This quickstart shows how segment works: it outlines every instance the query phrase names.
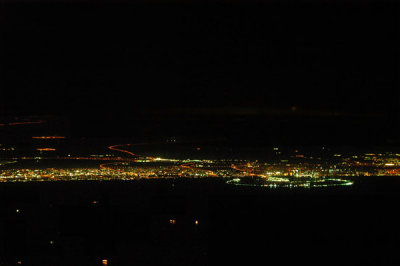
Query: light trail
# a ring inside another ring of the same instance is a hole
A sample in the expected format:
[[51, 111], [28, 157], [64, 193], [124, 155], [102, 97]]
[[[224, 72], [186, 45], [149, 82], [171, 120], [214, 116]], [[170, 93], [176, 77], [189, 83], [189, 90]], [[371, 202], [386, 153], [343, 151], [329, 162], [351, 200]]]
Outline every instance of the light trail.
[[137, 161], [135, 159], [131, 159], [119, 157], [79, 157], [70, 156], [66, 157], [29, 157], [13, 158], [11, 159], [17, 160], [21, 159], [22, 160], [35, 160], [39, 159], [44, 160], [83, 160], [102, 161], [120, 161], [129, 162], [133, 162]]
[[16, 122], [4, 123], [0, 124], [0, 128], [2, 126], [7, 126], [22, 125], [39, 124], [45, 123], [47, 121], [41, 120], [37, 121], [32, 121], [20, 122]]
[[[127, 146], [134, 146], [148, 144], [146, 143], [138, 143], [136, 144], [122, 144], [109, 146], [108, 148], [111, 150], [117, 151], [129, 154], [130, 155], [136, 157], [144, 157], [149, 160], [152, 161], [156, 160], [155, 159], [154, 157], [145, 156], [133, 153], [133, 152], [123, 149], [116, 148], [116, 147]], [[136, 173], [128, 172], [121, 170], [114, 169], [109, 167], [104, 166], [106, 165], [113, 164], [115, 165], [115, 163], [106, 163], [100, 165], [100, 168], [107, 169], [113, 171], [115, 171], [129, 175], [133, 175], [137, 177], [138, 176]], [[148, 176], [144, 178], [149, 178], [150, 175], [148, 175]]]
[[127, 146], [134, 146], [148, 144], [146, 143], [139, 143], [135, 144], [126, 144], [114, 145], [107, 147], [111, 150], [117, 151], [129, 154], [130, 155], [137, 157], [144, 157], [150, 160], [150, 161], [154, 161], [156, 159], [153, 157], [145, 156], [133, 153], [133, 152], [127, 150], [121, 149], [116, 148], [116, 147]]
[[[111, 150], [117, 151], [129, 154], [129, 155], [137, 157], [144, 157], [152, 162], [157, 159], [156, 158], [149, 156], [145, 156], [133, 153], [133, 152], [124, 149], [118, 148], [121, 147], [126, 146], [141, 145], [148, 144], [146, 143], [140, 143], [136, 144], [126, 144], [114, 145], [107, 147]], [[191, 169], [196, 170], [200, 170], [204, 171], [210, 176], [218, 177], [216, 176], [219, 176], [213, 171], [209, 170], [205, 170], [197, 167], [193, 167], [194, 163], [186, 163], [186, 164], [179, 165], [183, 168]], [[105, 167], [106, 164], [102, 164], [100, 167], [106, 168], [106, 169], [118, 171], [120, 172], [129, 174], [129, 172], [125, 172], [125, 171], [108, 168]], [[181, 172], [180, 174], [179, 172], [178, 176], [182, 176]]]
[[33, 136], [32, 139], [64, 139], [67, 137], [63, 136]]

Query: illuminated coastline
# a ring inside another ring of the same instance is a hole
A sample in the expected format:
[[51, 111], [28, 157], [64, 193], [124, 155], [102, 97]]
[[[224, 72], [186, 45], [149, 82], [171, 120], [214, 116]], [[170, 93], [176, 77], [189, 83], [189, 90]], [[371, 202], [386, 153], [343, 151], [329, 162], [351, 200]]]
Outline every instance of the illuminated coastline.
[[[150, 179], [191, 178], [222, 178], [228, 185], [274, 188], [280, 187], [299, 188], [329, 187], [338, 186], [350, 186], [354, 183], [348, 178], [360, 176], [398, 176], [400, 169], [400, 153], [367, 153], [360, 155], [344, 155], [335, 153], [329, 158], [322, 159], [311, 155], [302, 154], [296, 149], [293, 154], [271, 161], [253, 161], [241, 159], [172, 159], [155, 157], [136, 153], [135, 146], [145, 144], [126, 144], [114, 145], [107, 147], [112, 154], [101, 154], [86, 156], [58, 156], [53, 154], [58, 150], [54, 148], [35, 148], [42, 154], [32, 157], [19, 157], [5, 158], [0, 164], [0, 182], [27, 182], [50, 181], [100, 180], [127, 180]], [[3, 147], [3, 151], [14, 151], [14, 147]], [[280, 157], [281, 153], [278, 147], [272, 150]], [[44, 137], [45, 140], [54, 138]]]
[[271, 179], [241, 178], [235, 178], [226, 182], [229, 184], [240, 186], [265, 187], [272, 188], [310, 188], [325, 187], [346, 186], [350, 186], [354, 184], [354, 182], [349, 180], [343, 179], [326, 178], [312, 179], [313, 178], [298, 180], [292, 180], [280, 178], [273, 177], [271, 181]]

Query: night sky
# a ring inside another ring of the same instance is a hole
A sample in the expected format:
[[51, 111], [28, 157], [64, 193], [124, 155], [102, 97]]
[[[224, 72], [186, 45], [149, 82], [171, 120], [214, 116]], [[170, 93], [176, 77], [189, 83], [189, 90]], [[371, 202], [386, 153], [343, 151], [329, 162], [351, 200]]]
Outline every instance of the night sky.
[[216, 116], [221, 114], [236, 115], [319, 117], [343, 116], [348, 118], [363, 117], [359, 124], [380, 121], [391, 134], [398, 129], [400, 96], [398, 80], [399, 66], [398, 19], [399, 5], [393, 1], [281, 1], [116, 1], [93, 2], [89, 1], [24, 2], [7, 0], [2, 4], [1, 95], [1, 112], [5, 115], [22, 115], [39, 114], [64, 115], [101, 121], [102, 117], [134, 117], [146, 115], [175, 114]]

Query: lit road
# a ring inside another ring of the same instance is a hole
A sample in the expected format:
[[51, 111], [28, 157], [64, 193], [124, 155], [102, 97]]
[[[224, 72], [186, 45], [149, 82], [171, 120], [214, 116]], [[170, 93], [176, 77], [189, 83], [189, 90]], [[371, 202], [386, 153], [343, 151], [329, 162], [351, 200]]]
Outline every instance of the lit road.
[[[239, 171], [243, 173], [245, 173], [249, 176], [256, 176], [260, 177], [267, 178], [267, 176], [259, 174], [253, 173], [251, 172], [255, 170], [250, 168], [251, 165], [248, 163], [249, 164], [237, 165], [232, 165], [231, 168], [235, 170]], [[241, 168], [242, 167], [244, 168]]]
[[24, 125], [37, 124], [41, 124], [46, 122], [43, 120], [39, 120], [37, 121], [32, 121], [18, 122], [2, 123], [0, 123], [0, 127], [7, 126]]

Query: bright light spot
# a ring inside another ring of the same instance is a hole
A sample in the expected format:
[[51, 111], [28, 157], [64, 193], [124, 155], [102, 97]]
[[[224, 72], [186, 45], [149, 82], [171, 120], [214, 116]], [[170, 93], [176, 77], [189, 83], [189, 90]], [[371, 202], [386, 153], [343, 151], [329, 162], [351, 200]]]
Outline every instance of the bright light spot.
[[172, 223], [172, 225], [176, 224], [176, 220], [175, 219], [171, 219], [169, 221], [171, 225]]
[[102, 265], [108, 265], [108, 260], [107, 259], [103, 259], [102, 261]]

